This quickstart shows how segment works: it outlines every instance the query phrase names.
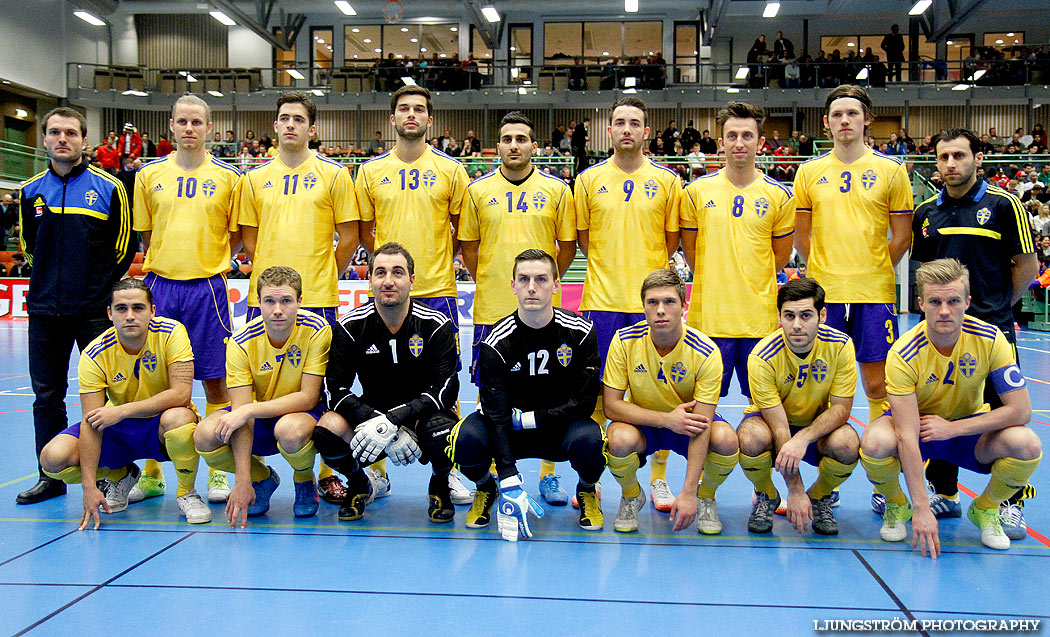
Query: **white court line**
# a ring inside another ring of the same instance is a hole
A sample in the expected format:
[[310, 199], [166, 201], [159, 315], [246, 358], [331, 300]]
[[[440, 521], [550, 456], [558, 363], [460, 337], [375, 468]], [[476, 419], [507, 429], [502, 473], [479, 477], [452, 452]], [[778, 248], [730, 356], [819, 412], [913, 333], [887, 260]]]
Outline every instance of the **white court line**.
[[1016, 345], [1016, 348], [1019, 349], [1038, 352], [1049, 354], [1050, 354], [1050, 351], [1038, 349]]

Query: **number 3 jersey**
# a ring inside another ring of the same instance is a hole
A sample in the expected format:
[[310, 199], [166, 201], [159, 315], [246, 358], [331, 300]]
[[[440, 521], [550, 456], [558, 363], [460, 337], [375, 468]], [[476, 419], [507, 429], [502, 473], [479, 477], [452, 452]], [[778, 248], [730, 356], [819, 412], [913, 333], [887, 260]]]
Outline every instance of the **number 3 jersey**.
[[820, 325], [812, 348], [806, 356], [800, 357], [789, 348], [781, 328], [761, 340], [749, 355], [747, 365], [752, 404], [744, 410], [746, 414], [783, 405], [789, 424], [798, 427], [809, 426], [816, 417], [826, 409], [832, 396], [845, 398], [854, 396], [857, 382], [857, 373], [854, 345], [847, 335], [827, 325]]
[[[342, 317], [333, 331], [332, 347], [324, 384], [324, 397], [329, 409], [338, 412], [352, 427], [382, 412], [396, 425], [408, 425], [428, 418], [438, 411], [455, 412], [459, 386], [457, 371], [458, 354], [456, 346], [457, 333], [450, 319], [445, 315], [421, 303], [412, 301], [408, 315], [396, 333], [391, 333], [371, 300]], [[360, 395], [351, 390], [356, 377], [363, 388]]]

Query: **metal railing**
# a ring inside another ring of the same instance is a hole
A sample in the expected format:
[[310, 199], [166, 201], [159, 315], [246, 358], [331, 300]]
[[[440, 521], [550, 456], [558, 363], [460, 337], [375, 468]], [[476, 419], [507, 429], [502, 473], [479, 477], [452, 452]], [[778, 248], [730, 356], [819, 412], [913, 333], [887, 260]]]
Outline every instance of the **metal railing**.
[[47, 157], [44, 150], [11, 142], [0, 140], [0, 179], [15, 181], [22, 181], [38, 173], [46, 168]]

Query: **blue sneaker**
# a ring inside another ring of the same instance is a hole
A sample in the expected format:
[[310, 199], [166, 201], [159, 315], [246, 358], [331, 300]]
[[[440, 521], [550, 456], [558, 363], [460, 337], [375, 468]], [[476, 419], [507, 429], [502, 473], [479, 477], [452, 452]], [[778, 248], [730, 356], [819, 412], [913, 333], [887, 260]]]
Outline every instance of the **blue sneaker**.
[[1027, 527], [1022, 506], [1019, 504], [1007, 502], [1003, 502], [1000, 506], [1001, 525], [1004, 532], [1010, 540], [1023, 540], [1027, 534]]
[[873, 491], [871, 498], [871, 508], [873, 512], [880, 516], [883, 516], [886, 508], [886, 499], [884, 495]]
[[962, 515], [961, 503], [958, 494], [954, 500], [941, 495], [930, 492], [928, 496], [931, 509], [937, 519], [954, 518], [960, 518]]
[[553, 474], [548, 474], [541, 477], [539, 484], [539, 490], [542, 497], [545, 502], [553, 506], [564, 506], [568, 504], [569, 498], [568, 493], [560, 487], [559, 480], [560, 476]]
[[310, 517], [315, 515], [318, 510], [319, 502], [316, 483], [313, 480], [294, 483], [295, 497], [293, 507], [293, 513], [295, 517]]
[[271, 474], [263, 480], [257, 482], [253, 481], [252, 486], [255, 492], [255, 501], [248, 509], [247, 516], [252, 517], [259, 516], [265, 514], [268, 510], [270, 506], [270, 498], [277, 488], [280, 482], [279, 476], [273, 468], [268, 466]]

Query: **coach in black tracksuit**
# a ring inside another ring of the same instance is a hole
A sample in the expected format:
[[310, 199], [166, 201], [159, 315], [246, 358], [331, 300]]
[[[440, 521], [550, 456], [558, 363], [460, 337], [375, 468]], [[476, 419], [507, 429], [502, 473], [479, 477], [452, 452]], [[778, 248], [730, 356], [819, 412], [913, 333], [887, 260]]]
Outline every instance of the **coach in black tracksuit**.
[[[33, 408], [37, 459], [45, 444], [67, 426], [66, 405], [68, 363], [74, 342], [80, 351], [111, 325], [105, 310], [112, 285], [125, 274], [136, 251], [131, 244], [131, 215], [125, 188], [113, 177], [89, 165], [82, 155], [87, 130], [84, 117], [75, 110], [60, 107], [49, 112], [43, 119], [44, 144], [50, 158], [48, 169], [22, 183], [20, 194], [21, 247], [33, 268], [27, 297], [29, 370], [35, 397]], [[41, 474], [38, 484], [17, 496], [17, 504], [33, 504], [65, 493], [66, 486]]]

